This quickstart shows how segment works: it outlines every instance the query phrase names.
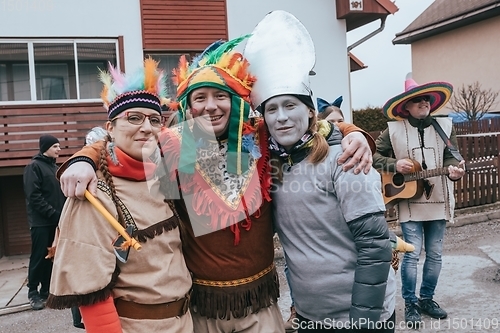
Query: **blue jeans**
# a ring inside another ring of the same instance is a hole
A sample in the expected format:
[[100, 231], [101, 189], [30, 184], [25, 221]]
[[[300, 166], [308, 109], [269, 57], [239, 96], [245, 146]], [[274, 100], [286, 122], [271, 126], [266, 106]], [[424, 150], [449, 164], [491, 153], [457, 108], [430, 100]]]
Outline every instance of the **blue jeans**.
[[425, 260], [423, 268], [422, 281], [420, 289], [420, 298], [425, 299], [432, 299], [435, 291], [442, 265], [442, 258], [443, 240], [446, 227], [446, 220], [435, 220], [433, 221], [418, 222], [412, 221], [401, 223], [401, 227], [403, 235], [405, 241], [415, 246], [415, 250], [404, 254], [401, 268], [402, 288], [402, 296], [405, 300], [405, 304], [412, 303], [417, 303], [418, 299], [416, 295], [417, 271], [417, 266], [423, 245], [425, 245]]

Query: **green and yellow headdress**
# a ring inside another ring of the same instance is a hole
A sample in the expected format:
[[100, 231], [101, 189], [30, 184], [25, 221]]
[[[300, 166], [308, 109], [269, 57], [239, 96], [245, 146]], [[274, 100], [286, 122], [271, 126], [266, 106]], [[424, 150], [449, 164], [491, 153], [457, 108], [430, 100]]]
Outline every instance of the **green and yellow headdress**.
[[228, 172], [238, 174], [245, 172], [248, 166], [248, 155], [242, 151], [242, 140], [244, 124], [248, 121], [250, 110], [250, 94], [255, 78], [248, 72], [249, 62], [238, 52], [233, 51], [234, 47], [250, 35], [246, 35], [226, 42], [219, 41], [215, 42], [208, 47], [190, 63], [182, 56], [179, 62], [179, 67], [173, 70], [173, 80], [177, 87], [177, 100], [180, 117], [184, 124], [181, 152], [179, 167], [180, 171], [190, 173], [194, 172], [194, 165], [196, 157], [196, 149], [194, 139], [186, 124], [186, 112], [189, 107], [189, 95], [195, 89], [203, 87], [211, 87], [227, 91], [231, 96], [231, 111], [228, 129], [228, 145], [227, 164]]

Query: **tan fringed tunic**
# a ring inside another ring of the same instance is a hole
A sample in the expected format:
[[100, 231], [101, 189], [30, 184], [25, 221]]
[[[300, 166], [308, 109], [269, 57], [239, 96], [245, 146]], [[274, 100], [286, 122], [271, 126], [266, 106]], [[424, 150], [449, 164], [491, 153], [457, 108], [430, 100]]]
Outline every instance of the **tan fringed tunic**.
[[[116, 298], [143, 304], [158, 304], [171, 302], [183, 298], [189, 291], [192, 285], [191, 277], [184, 260], [177, 218], [173, 214], [159, 190], [158, 181], [140, 182], [113, 177], [118, 197], [128, 209], [139, 230], [133, 234], [141, 241], [142, 251], [130, 250], [127, 263], [119, 262], [114, 254], [112, 244], [118, 233], [89, 202], [76, 199], [68, 199], [64, 207], [60, 223], [60, 237], [54, 262], [48, 305], [54, 308], [68, 308], [72, 306], [94, 304], [105, 299], [110, 295]], [[120, 318], [124, 333], [153, 332], [193, 332], [192, 320], [189, 312], [181, 317], [155, 320]], [[97, 198], [113, 216], [117, 216], [117, 211], [107, 191], [106, 185], [100, 184]]]

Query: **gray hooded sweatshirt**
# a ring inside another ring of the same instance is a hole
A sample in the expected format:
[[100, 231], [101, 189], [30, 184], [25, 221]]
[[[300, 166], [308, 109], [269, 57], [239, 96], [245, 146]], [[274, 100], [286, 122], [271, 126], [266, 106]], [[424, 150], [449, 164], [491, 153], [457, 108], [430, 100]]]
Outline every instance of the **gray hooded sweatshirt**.
[[366, 327], [369, 322], [385, 321], [391, 316], [395, 308], [396, 281], [394, 272], [390, 266], [392, 253], [381, 190], [380, 175], [373, 169], [366, 175], [362, 173], [355, 175], [352, 170], [345, 172], [336, 162], [342, 151], [340, 144], [341, 137], [339, 131], [334, 129], [327, 139], [330, 146], [329, 154], [324, 161], [316, 165], [309, 163], [302, 152], [290, 155], [293, 165], [284, 168], [283, 182], [274, 181], [272, 190], [275, 224], [281, 242], [283, 246], [290, 273], [290, 286], [293, 291], [296, 310], [302, 316], [313, 321], [322, 321], [325, 325]]

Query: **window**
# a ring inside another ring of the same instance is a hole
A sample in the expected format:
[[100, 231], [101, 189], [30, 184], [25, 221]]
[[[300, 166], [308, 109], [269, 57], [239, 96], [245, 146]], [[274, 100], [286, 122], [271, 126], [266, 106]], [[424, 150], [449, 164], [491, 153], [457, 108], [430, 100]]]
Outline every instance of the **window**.
[[117, 40], [39, 40], [14, 43], [0, 40], [0, 102], [37, 101], [98, 100], [102, 86], [98, 77], [99, 69], [106, 69], [109, 61], [113, 66], [117, 66]]
[[[180, 53], [176, 54], [147, 54], [146, 57], [150, 56], [155, 60], [159, 62], [159, 68], [163, 70], [165, 74], [166, 78], [167, 92], [167, 97], [171, 98], [175, 98], [177, 90], [172, 80], [172, 70], [178, 67], [179, 59], [184, 53]], [[185, 54], [189, 62], [190, 59], [190, 54]]]
[[0, 101], [19, 100], [30, 100], [29, 64], [28, 59], [28, 47], [26, 43], [0, 43]]
[[117, 66], [116, 43], [77, 43], [79, 83], [80, 98], [84, 99], [99, 98], [102, 88], [102, 84], [98, 79], [99, 69], [104, 70], [108, 69], [108, 61], [114, 66]]
[[7, 83], [6, 70], [6, 66], [2, 64], [0, 64], [0, 101], [2, 100], [6, 100], [8, 99], [7, 92]]

